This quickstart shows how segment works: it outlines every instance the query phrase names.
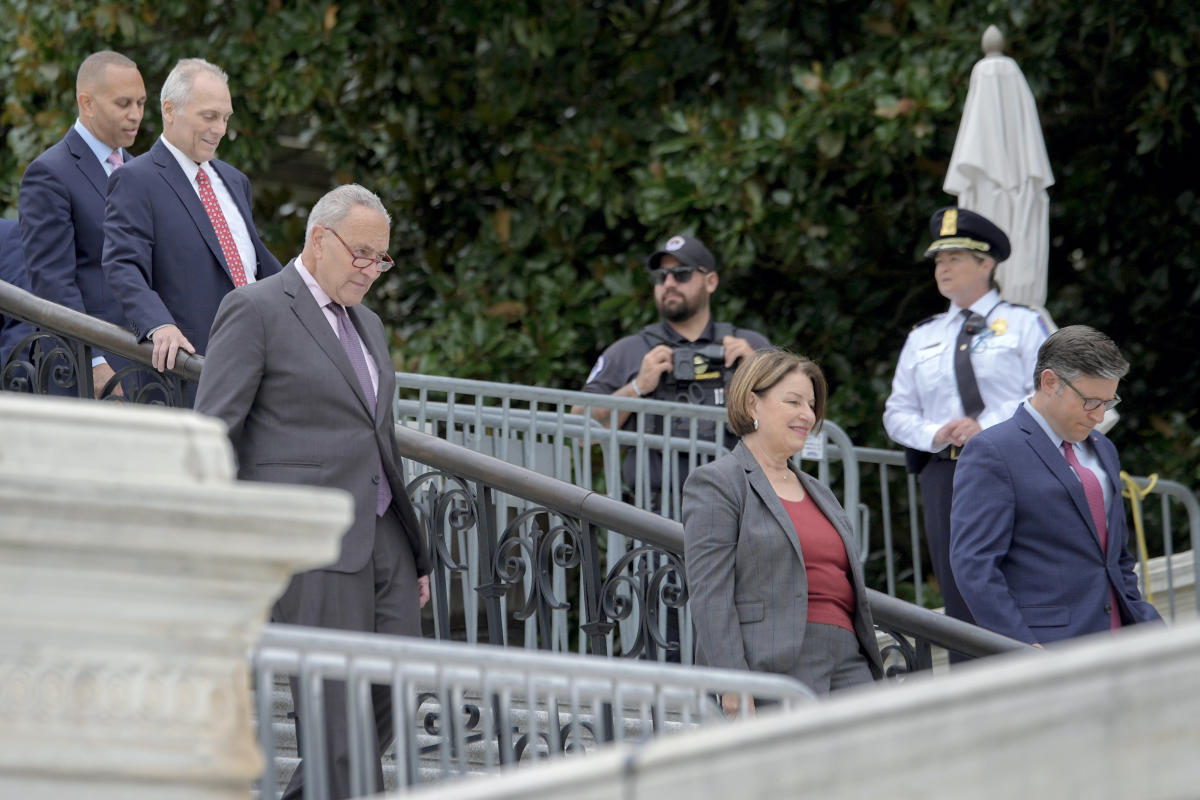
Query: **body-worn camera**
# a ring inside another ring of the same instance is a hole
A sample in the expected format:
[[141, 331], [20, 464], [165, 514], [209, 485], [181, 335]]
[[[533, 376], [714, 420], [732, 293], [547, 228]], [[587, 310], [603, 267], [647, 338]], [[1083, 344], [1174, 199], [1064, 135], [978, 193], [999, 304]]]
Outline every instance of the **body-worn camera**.
[[704, 345], [687, 344], [676, 346], [673, 351], [673, 368], [672, 377], [677, 382], [685, 382], [717, 379], [721, 378], [724, 366], [725, 350], [724, 346], [719, 344], [708, 344]]

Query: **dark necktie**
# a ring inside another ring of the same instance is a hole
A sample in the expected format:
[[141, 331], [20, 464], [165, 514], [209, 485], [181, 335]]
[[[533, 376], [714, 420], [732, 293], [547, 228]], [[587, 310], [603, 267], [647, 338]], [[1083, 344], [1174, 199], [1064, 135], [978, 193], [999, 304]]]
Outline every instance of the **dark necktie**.
[[[1107, 554], [1107, 524], [1103, 491], [1099, 481], [1094, 473], [1079, 462], [1071, 443], [1064, 440], [1062, 445], [1066, 460], [1082, 483], [1088, 507], [1097, 531], [1102, 552]], [[1113, 609], [1110, 628], [1115, 629], [1120, 627], [1120, 615], [1117, 609], [1114, 593], [1110, 584], [1110, 604]]]
[[235, 288], [247, 284], [246, 274], [233, 238], [210, 181], [204, 170], [200, 168], [196, 178], [200, 198], [216, 234], [230, 271]]
[[[373, 385], [360, 338], [344, 307], [332, 301], [328, 306], [333, 312], [337, 322], [338, 336], [345, 351], [373, 414], [376, 410], [378, 402], [377, 393]], [[376, 515], [382, 516], [389, 506], [393, 496], [377, 453], [377, 473], [381, 479], [378, 486]]]
[[965, 308], [961, 313], [965, 318], [957, 338], [954, 363], [956, 382], [965, 415], [971, 418], [977, 418], [984, 409], [984, 405], [970, 359], [972, 340], [974, 336], [986, 327], [986, 320], [980, 315]]

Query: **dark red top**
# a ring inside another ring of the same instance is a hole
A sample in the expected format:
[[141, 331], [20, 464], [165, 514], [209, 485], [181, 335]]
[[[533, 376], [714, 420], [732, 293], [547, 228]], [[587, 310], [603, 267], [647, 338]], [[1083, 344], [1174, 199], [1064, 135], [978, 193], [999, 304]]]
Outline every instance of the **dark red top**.
[[835, 625], [854, 632], [853, 618], [855, 599], [848, 558], [844, 543], [837, 531], [813, 501], [807, 496], [801, 501], [782, 501], [797, 533], [805, 565], [808, 585], [808, 604], [807, 621]]

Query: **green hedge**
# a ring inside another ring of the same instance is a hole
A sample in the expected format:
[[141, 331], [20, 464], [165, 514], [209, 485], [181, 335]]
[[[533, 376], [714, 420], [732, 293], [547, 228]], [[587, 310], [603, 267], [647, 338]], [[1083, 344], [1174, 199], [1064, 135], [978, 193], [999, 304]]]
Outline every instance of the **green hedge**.
[[1112, 333], [1134, 362], [1116, 433], [1129, 469], [1198, 483], [1197, 277], [1191, 243], [1200, 224], [1191, 149], [1200, 125], [1200, 8], [1193, 3], [950, 2], [943, 0], [805, 3], [715, 0], [699, 3], [471, 2], [294, 4], [132, 0], [122, 3], [0, 0], [4, 150], [0, 152], [0, 203], [13, 217], [20, 174], [30, 159], [60, 136], [73, 117], [73, 71], [86, 52], [109, 46], [138, 60], [152, 97], [135, 152], [148, 148], [158, 133], [157, 90], [175, 58], [205, 56], [230, 72], [236, 115], [220, 154], [252, 175], [263, 237], [282, 260], [300, 250], [304, 208], [334, 183], [355, 179], [379, 192], [395, 216], [393, 252], [399, 263], [372, 298], [391, 326], [397, 366], [434, 373], [577, 388], [601, 347], [653, 317], [641, 261], [654, 243], [684, 228], [702, 236], [724, 262], [717, 312], [822, 361], [834, 386], [830, 413], [861, 443], [886, 445], [879, 418], [895, 358], [910, 324], [943, 306], [920, 254], [930, 211], [953, 200], [940, 190], [982, 30], [991, 22], [1005, 31], [1038, 99], [1057, 183], [1052, 189], [1050, 310], [1059, 323], [1086, 322]]

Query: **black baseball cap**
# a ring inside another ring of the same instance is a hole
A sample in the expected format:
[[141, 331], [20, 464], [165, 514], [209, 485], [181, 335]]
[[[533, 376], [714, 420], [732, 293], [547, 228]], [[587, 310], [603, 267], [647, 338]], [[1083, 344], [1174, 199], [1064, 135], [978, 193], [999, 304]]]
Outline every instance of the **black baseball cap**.
[[934, 212], [929, 221], [930, 232], [934, 238], [924, 256], [929, 257], [939, 251], [956, 249], [973, 251], [990, 256], [998, 263], [1008, 258], [1011, 252], [1009, 239], [1001, 229], [985, 217], [970, 210], [953, 207], [944, 207]]
[[712, 254], [700, 239], [691, 236], [674, 235], [659, 250], [648, 257], [647, 264], [648, 269], [658, 269], [663, 257], [669, 255], [677, 259], [682, 265], [700, 268], [716, 272], [716, 261]]

